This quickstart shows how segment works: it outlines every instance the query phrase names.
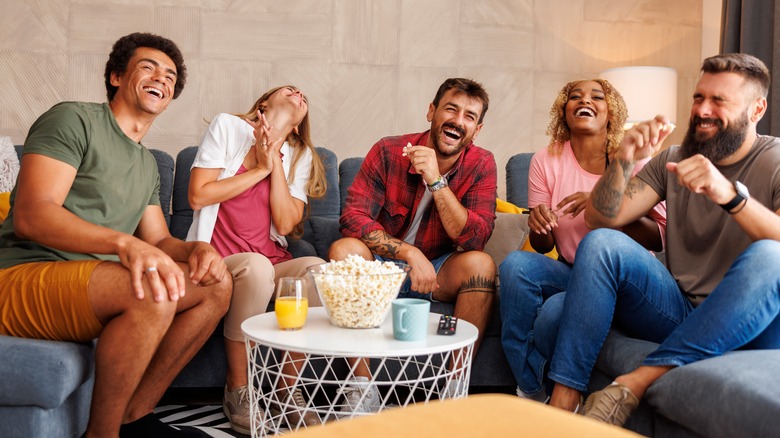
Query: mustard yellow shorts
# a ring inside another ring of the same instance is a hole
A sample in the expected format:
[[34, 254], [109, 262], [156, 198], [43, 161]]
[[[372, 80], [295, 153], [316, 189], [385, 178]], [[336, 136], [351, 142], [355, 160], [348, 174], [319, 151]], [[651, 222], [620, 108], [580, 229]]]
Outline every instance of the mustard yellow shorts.
[[0, 334], [28, 338], [83, 342], [96, 338], [103, 328], [93, 310], [89, 301], [88, 290], [89, 281], [94, 270], [102, 261], [98, 260], [83, 261], [43, 262], [26, 263], [0, 270]]

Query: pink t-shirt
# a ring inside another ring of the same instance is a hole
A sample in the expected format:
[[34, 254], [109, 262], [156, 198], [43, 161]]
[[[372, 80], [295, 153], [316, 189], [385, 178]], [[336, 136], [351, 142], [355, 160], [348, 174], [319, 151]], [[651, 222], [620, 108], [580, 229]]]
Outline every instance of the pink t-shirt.
[[[244, 252], [252, 252], [259, 253], [265, 256], [274, 264], [291, 259], [290, 253], [270, 239], [271, 218], [270, 211], [270, 178], [265, 178], [257, 184], [231, 199], [221, 202], [212, 236], [211, 243], [223, 257]], [[248, 171], [242, 164], [236, 173], [236, 176]]]
[[[533, 208], [542, 203], [554, 209], [562, 199], [576, 192], [590, 192], [601, 176], [587, 172], [578, 163], [568, 140], [563, 144], [563, 149], [559, 155], [551, 155], [547, 146], [534, 155], [531, 162], [529, 173], [529, 208]], [[580, 241], [590, 230], [585, 223], [583, 212], [573, 218], [569, 215], [558, 215], [558, 227], [553, 232], [558, 252], [570, 263], [574, 262], [576, 250]], [[665, 237], [666, 213], [665, 203], [658, 203], [649, 216], [658, 223], [663, 240]], [[637, 162], [633, 174], [634, 175], [650, 160], [648, 158]]]

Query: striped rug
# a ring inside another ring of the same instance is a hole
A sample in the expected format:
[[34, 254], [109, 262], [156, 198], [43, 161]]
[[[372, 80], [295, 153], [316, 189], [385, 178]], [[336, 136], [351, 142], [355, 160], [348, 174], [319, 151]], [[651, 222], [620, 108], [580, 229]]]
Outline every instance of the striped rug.
[[208, 405], [204, 406], [186, 405], [166, 405], [164, 406], [158, 406], [154, 411], [156, 416], [163, 422], [180, 429], [196, 428], [212, 437], [218, 438], [245, 437], [247, 436], [232, 430], [228, 421], [223, 413], [222, 405]]

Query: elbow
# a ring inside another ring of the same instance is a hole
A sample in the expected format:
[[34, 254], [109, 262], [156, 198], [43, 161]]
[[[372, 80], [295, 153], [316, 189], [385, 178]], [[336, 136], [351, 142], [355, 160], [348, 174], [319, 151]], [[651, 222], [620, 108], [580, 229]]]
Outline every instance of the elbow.
[[14, 213], [13, 226], [14, 235], [20, 239], [25, 240], [34, 240], [35, 230], [34, 226], [35, 220], [29, 217], [29, 215], [22, 209], [15, 209]]
[[193, 211], [198, 211], [208, 205], [203, 200], [196, 196], [190, 193], [189, 195], [188, 193], [188, 201], [190, 206]]
[[295, 226], [290, 226], [286, 224], [281, 224], [280, 226], [276, 226], [277, 232], [282, 236], [286, 236], [290, 234], [294, 231]]
[[593, 219], [591, 215], [585, 214], [584, 219], [585, 219], [585, 223], [588, 228], [592, 230], [598, 228], [599, 226], [597, 222]]
[[591, 230], [601, 228], [613, 228], [616, 221], [610, 220], [604, 216], [594, 211], [591, 211], [589, 208], [584, 211], [584, 220], [587, 227]]

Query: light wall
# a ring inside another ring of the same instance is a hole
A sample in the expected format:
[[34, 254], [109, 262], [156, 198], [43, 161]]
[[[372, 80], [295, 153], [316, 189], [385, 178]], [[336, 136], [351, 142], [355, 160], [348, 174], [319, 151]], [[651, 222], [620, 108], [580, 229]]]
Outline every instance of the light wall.
[[[499, 195], [504, 196], [504, 165], [513, 153], [536, 151], [547, 144], [546, 130], [549, 108], [558, 90], [569, 80], [595, 77], [600, 70], [623, 65], [658, 65], [676, 68], [679, 75], [678, 115], [686, 116], [702, 55], [703, 3], [709, 8], [721, 0], [197, 0], [171, 1], [133, 0], [1, 0], [0, 15], [0, 135], [8, 135], [19, 145], [36, 118], [53, 104], [65, 100], [105, 101], [102, 72], [112, 43], [120, 36], [136, 31], [150, 31], [173, 39], [183, 50], [190, 77], [183, 93], [155, 123], [143, 144], [175, 154], [184, 147], [198, 144], [209, 119], [220, 112], [244, 112], [265, 89], [287, 83], [298, 85], [309, 97], [315, 144], [332, 149], [341, 159], [362, 155], [382, 136], [427, 130], [426, 109], [440, 83], [448, 77], [465, 76], [483, 82], [492, 100], [477, 143], [495, 153], [499, 171]], [[678, 129], [672, 140], [680, 140], [683, 129]]]

